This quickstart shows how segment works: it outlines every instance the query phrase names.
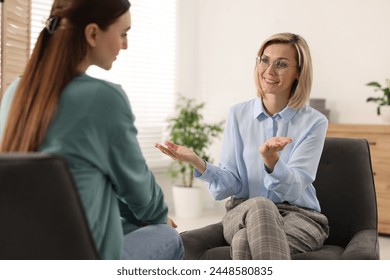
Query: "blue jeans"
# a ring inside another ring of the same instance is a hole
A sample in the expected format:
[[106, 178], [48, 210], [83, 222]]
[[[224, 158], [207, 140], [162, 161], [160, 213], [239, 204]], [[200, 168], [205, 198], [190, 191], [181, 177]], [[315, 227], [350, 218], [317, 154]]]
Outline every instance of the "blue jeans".
[[184, 253], [184, 249], [181, 238], [176, 230], [167, 224], [157, 224], [143, 227], [129, 233], [124, 236], [124, 242], [123, 246], [122, 259], [139, 260], [179, 260], [183, 259]]

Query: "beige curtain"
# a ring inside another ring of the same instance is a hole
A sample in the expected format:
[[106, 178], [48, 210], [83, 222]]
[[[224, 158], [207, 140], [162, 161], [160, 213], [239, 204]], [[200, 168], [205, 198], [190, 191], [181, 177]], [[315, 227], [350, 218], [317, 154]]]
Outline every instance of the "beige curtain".
[[30, 36], [31, 8], [31, 0], [1, 0], [1, 17], [0, 21], [1, 37], [1, 63], [0, 76], [1, 80], [0, 87], [0, 102], [3, 93], [12, 81], [19, 75], [21, 75], [29, 58]]

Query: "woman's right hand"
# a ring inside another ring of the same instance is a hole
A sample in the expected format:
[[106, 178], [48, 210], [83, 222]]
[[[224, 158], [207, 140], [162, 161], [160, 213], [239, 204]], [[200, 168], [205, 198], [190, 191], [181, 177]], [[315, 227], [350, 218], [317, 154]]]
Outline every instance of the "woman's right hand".
[[177, 145], [172, 142], [166, 141], [165, 140], [164, 145], [156, 143], [155, 146], [157, 148], [162, 152], [170, 157], [175, 160], [183, 161], [191, 164], [191, 162], [197, 155], [190, 149], [186, 147]]
[[162, 152], [170, 157], [174, 160], [177, 160], [185, 162], [192, 165], [193, 166], [201, 173], [205, 172], [206, 165], [204, 161], [192, 150], [186, 147], [177, 145], [172, 142], [168, 141], [164, 141], [164, 145], [156, 143], [155, 146], [157, 148]]

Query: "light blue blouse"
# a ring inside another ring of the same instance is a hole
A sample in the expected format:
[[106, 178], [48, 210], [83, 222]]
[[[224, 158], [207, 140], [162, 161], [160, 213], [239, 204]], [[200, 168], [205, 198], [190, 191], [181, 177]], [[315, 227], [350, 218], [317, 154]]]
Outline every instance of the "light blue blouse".
[[[315, 178], [325, 139], [328, 121], [324, 115], [307, 105], [297, 110], [288, 107], [271, 117], [265, 112], [260, 97], [232, 106], [229, 112], [225, 130], [221, 156], [218, 166], [206, 162], [206, 170], [202, 175], [195, 169], [194, 176], [206, 182], [211, 193], [215, 199], [220, 200], [232, 196], [240, 198], [250, 198], [259, 196], [266, 197], [277, 203], [287, 202], [299, 206], [320, 211], [320, 207], [315, 190], [312, 184]], [[258, 151], [260, 145], [270, 138], [276, 136], [292, 137], [293, 142], [287, 145], [283, 151], [279, 152], [279, 158], [272, 173], [267, 173], [264, 167], [264, 163]]]

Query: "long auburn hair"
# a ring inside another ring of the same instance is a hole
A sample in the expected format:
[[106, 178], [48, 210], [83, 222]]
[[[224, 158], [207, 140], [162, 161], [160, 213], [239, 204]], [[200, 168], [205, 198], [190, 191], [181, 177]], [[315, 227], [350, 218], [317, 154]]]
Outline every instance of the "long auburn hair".
[[[78, 75], [77, 68], [87, 54], [87, 42], [84, 35], [85, 27], [91, 23], [96, 23], [100, 29], [105, 30], [130, 8], [130, 2], [126, 0], [54, 0], [47, 26], [41, 31], [34, 49], [16, 90], [8, 115], [6, 125], [0, 145], [0, 152], [24, 152], [37, 151], [42, 143], [52, 119], [56, 111], [61, 93], [67, 84]], [[58, 19], [58, 25], [52, 21]]]

